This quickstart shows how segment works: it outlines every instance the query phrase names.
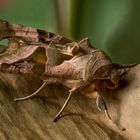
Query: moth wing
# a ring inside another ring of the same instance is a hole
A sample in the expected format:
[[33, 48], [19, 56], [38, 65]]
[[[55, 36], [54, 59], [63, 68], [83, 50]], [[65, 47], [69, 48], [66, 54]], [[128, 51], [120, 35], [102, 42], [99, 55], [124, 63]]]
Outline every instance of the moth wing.
[[72, 56], [68, 55], [63, 53], [57, 49], [49, 47], [49, 48], [46, 49], [47, 63], [47, 65], [51, 66], [55, 66], [59, 65], [65, 61], [66, 60], [68, 60], [72, 58]]
[[85, 38], [81, 40], [78, 42], [79, 47], [80, 45], [80, 49], [84, 54], [88, 54], [92, 53], [98, 49], [92, 46], [91, 45], [88, 38]]
[[19, 43], [14, 41], [10, 41], [8, 46], [0, 55], [0, 64], [6, 63], [7, 64], [11, 64], [15, 62], [17, 62], [24, 59], [28, 57], [33, 53], [34, 53], [34, 51], [39, 47], [35, 45], [19, 45]]
[[32, 43], [45, 42], [43, 43], [49, 42], [53, 42], [51, 41], [61, 44], [65, 44], [71, 42], [72, 42], [72, 41], [66, 38], [56, 34], [49, 32], [48, 32], [44, 30], [34, 28], [18, 24], [13, 24], [3, 20], [0, 20], [0, 40], [4, 38], [11, 38], [16, 37], [21, 39], [27, 43]]

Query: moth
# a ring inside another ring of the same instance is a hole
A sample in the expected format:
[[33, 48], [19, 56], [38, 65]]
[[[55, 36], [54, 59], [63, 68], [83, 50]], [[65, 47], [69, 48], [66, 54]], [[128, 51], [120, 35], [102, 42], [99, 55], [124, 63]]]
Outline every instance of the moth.
[[53, 83], [57, 83], [61, 84], [65, 86], [69, 89], [69, 94], [63, 106], [56, 116], [55, 115], [54, 121], [57, 121], [68, 103], [72, 94], [78, 91], [88, 96], [92, 96], [92, 92], [97, 91], [98, 95], [96, 99], [97, 107], [100, 111], [104, 111], [108, 118], [113, 122], [107, 110], [107, 107], [104, 99], [100, 93], [104, 89], [114, 89], [119, 87], [119, 82], [121, 78], [126, 72], [126, 68], [129, 68], [135, 65], [124, 65], [114, 64], [105, 52], [92, 46], [87, 38], [82, 39], [78, 42], [72, 41], [64, 37], [42, 30], [24, 26], [22, 25], [12, 24], [6, 21], [0, 20], [0, 40], [8, 39], [8, 46], [4, 47], [3, 45], [0, 45], [0, 48], [2, 48], [2, 52], [0, 54], [0, 71], [3, 72], [27, 74], [27, 73], [37, 75], [37, 76], [44, 81], [44, 82], [39, 89], [30, 95], [25, 97], [21, 98], [14, 99], [14, 101], [20, 101], [28, 99], [36, 95], [45, 85]]

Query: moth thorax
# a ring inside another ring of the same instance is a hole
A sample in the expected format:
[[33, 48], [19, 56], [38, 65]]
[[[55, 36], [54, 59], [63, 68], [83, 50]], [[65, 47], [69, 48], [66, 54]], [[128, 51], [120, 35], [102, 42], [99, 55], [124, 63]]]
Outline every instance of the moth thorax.
[[108, 59], [105, 57], [101, 57], [103, 58], [99, 58], [95, 59], [95, 58], [90, 60], [88, 63], [86, 67], [85, 74], [85, 80], [89, 80], [100, 79], [104, 79], [110, 75], [110, 71], [112, 67], [112, 62]]

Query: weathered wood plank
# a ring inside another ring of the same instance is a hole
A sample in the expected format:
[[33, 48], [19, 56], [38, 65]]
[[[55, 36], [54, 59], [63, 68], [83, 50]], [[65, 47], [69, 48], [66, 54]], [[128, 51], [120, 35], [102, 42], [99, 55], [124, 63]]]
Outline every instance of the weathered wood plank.
[[[18, 102], [14, 102], [13, 99], [17, 97], [22, 97], [30, 94], [36, 90], [41, 84], [41, 81], [36, 77], [32, 76], [28, 76], [9, 74], [0, 74], [0, 113], [0, 140], [17, 140], [21, 139], [48, 140], [56, 140], [68, 139], [73, 140], [77, 139], [83, 140], [87, 139], [92, 140], [122, 140], [124, 135], [125, 139], [126, 138], [130, 137], [131, 139], [135, 138], [139, 139], [140, 137], [138, 133], [140, 121], [140, 117], [138, 111], [139, 101], [140, 95], [138, 91], [140, 91], [138, 83], [139, 79], [136, 75], [140, 76], [138, 73], [140, 69], [140, 66], [136, 66], [133, 70], [130, 70], [128, 75], [125, 76], [125, 78], [132, 82], [118, 91], [113, 91], [113, 96], [107, 96], [107, 103], [109, 108], [109, 112], [114, 120], [117, 120], [119, 124], [126, 128], [125, 132], [120, 131], [114, 126], [110, 123], [103, 113], [98, 111], [95, 104], [95, 100], [90, 99], [79, 93], [74, 94], [71, 99], [67, 107], [63, 113], [65, 115], [55, 123], [52, 122], [55, 115], [59, 111], [63, 104], [68, 94], [68, 90], [60, 85], [51, 85], [47, 86], [34, 98], [26, 101]], [[137, 99], [135, 103], [135, 96]]]

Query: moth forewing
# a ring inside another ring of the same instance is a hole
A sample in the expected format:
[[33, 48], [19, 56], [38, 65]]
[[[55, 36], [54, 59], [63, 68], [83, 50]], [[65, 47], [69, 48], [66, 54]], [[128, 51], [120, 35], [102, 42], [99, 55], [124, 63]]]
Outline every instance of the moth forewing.
[[[99, 109], [104, 111], [107, 115], [110, 121], [112, 120], [107, 110], [106, 104], [100, 94], [100, 89], [112, 88], [116, 88], [122, 75], [126, 72], [125, 70], [128, 66], [117, 65], [112, 63], [110, 59], [106, 54], [106, 53], [94, 47], [92, 47], [87, 37], [78, 42], [72, 41], [66, 38], [56, 34], [51, 33], [46, 31], [25, 26], [21, 25], [14, 24], [8, 23], [10, 22], [0, 20], [0, 40], [6, 38], [10, 41], [8, 47], [4, 49], [0, 56], [0, 71], [6, 72], [19, 73], [26, 73], [30, 72], [40, 77], [44, 82], [40, 88], [32, 94], [26, 97], [20, 98], [15, 99], [15, 101], [19, 101], [28, 99], [36, 95], [46, 85], [52, 83], [59, 83], [69, 88], [69, 95], [63, 106], [55, 118], [54, 121], [58, 120], [60, 116], [67, 104], [72, 94], [78, 90], [85, 94], [85, 95], [89, 95], [87, 89], [92, 87], [101, 96], [97, 98], [97, 105]], [[118, 72], [123, 69], [124, 69], [124, 72]], [[27, 65], [29, 67], [29, 71], [28, 69]], [[41, 68], [41, 70], [36, 70]], [[43, 48], [43, 50], [39, 48]]]

